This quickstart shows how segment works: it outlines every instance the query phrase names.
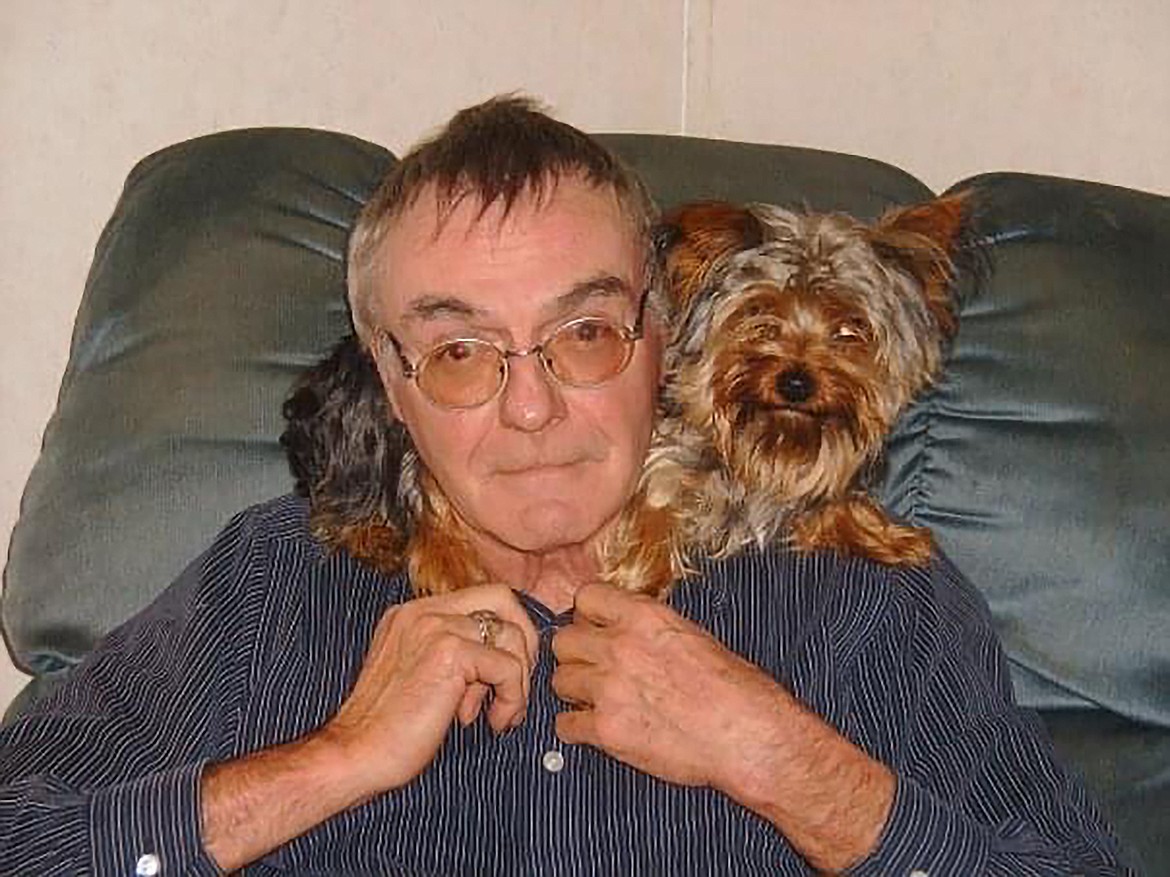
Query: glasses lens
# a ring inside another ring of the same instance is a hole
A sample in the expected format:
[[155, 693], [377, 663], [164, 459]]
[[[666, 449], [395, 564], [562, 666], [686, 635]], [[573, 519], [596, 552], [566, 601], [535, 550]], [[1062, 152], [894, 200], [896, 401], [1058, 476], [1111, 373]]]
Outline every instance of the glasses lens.
[[568, 385], [589, 386], [604, 383], [619, 374], [628, 364], [634, 343], [627, 338], [619, 327], [605, 320], [594, 318], [585, 318], [570, 322], [559, 328], [543, 345], [544, 354], [550, 369], [558, 380]]
[[417, 383], [421, 390], [437, 405], [455, 408], [473, 407], [489, 401], [498, 391], [503, 373], [503, 360], [499, 351], [489, 343], [473, 339], [461, 339], [444, 343], [433, 349], [417, 366]]

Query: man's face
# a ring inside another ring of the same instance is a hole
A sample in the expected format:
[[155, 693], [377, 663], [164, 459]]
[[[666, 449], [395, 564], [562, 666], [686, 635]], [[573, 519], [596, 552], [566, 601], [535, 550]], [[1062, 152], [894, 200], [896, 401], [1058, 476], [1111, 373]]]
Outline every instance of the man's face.
[[[479, 407], [453, 410], [437, 407], [407, 378], [387, 345], [378, 366], [395, 412], [405, 423], [424, 462], [468, 526], [508, 547], [525, 551], [547, 551], [587, 542], [615, 517], [634, 489], [650, 439], [659, 377], [660, 341], [656, 324], [648, 312], [646, 330], [623, 373], [596, 388], [557, 385], [534, 355], [510, 359], [508, 381], [495, 398]], [[631, 223], [612, 193], [566, 176], [542, 206], [523, 196], [505, 218], [497, 204], [480, 216], [481, 203], [465, 198], [440, 229], [434, 195], [427, 191], [395, 221], [378, 254], [373, 307], [377, 323], [393, 332], [412, 364], [439, 343], [456, 338], [478, 338], [494, 342], [503, 349], [522, 350], [544, 341], [550, 332], [573, 318], [598, 315], [630, 328], [635, 322], [644, 273], [644, 254]]]

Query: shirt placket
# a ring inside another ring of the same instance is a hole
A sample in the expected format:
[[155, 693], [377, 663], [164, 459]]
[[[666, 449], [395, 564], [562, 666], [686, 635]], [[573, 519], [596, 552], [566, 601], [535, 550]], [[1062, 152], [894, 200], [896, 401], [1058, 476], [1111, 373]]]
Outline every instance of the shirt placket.
[[558, 740], [555, 728], [556, 716], [563, 706], [553, 691], [551, 680], [556, 664], [552, 651], [552, 640], [558, 630], [572, 621], [568, 613], [555, 616], [543, 608], [528, 606], [539, 636], [538, 652], [532, 676], [530, 700], [526, 722], [528, 729], [523, 771], [527, 779], [529, 801], [534, 805], [521, 810], [526, 821], [522, 829], [526, 848], [535, 856], [546, 859], [544, 863], [533, 861], [534, 873], [543, 870], [539, 865], [559, 861], [563, 863], [566, 820], [572, 823], [572, 815], [566, 813], [566, 787], [571, 785], [571, 777], [576, 765], [575, 748]]

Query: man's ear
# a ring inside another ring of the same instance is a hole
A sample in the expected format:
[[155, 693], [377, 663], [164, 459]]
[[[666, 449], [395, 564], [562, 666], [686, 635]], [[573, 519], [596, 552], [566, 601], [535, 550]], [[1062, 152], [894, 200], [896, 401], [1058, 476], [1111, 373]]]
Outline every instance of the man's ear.
[[369, 365], [369, 370], [377, 384], [379, 390], [386, 400], [386, 407], [392, 422], [402, 420], [400, 409], [397, 401], [395, 384], [389, 371], [394, 367], [394, 361], [391, 357], [392, 351], [387, 351], [385, 347], [379, 352], [376, 337], [358, 339], [355, 334], [354, 343], [360, 347], [361, 354]]
[[387, 400], [388, 410], [394, 421], [403, 422], [398, 396], [401, 384], [392, 380], [392, 377], [386, 374], [387, 368], [379, 358], [374, 358], [375, 368]]
[[659, 247], [671, 296], [677, 306], [685, 308], [693, 296], [703, 287], [714, 266], [730, 255], [760, 245], [764, 237], [764, 228], [753, 213], [745, 207], [727, 202], [705, 201], [681, 205], [665, 215], [655, 235], [655, 244]]

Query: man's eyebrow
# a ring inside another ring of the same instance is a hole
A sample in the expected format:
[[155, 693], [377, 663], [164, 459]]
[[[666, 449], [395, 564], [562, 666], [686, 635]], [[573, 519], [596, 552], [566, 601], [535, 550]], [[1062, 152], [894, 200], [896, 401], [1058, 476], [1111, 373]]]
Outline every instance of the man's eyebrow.
[[411, 301], [402, 319], [407, 322], [422, 321], [454, 317], [467, 319], [485, 316], [487, 312], [455, 296], [435, 295], [425, 295]]
[[560, 313], [567, 312], [579, 307], [595, 297], [628, 297], [631, 289], [630, 284], [620, 277], [610, 274], [602, 274], [574, 284], [570, 289], [553, 300], [546, 309]]
[[[571, 288], [554, 299], [543, 308], [547, 312], [558, 314], [570, 312], [596, 297], [619, 297], [628, 296], [631, 288], [629, 283], [617, 275], [601, 274], [573, 284]], [[491, 315], [488, 311], [453, 295], [427, 294], [413, 300], [408, 306], [403, 316], [404, 322], [422, 322], [447, 318], [454, 318], [468, 320], [477, 318], [484, 319]]]

